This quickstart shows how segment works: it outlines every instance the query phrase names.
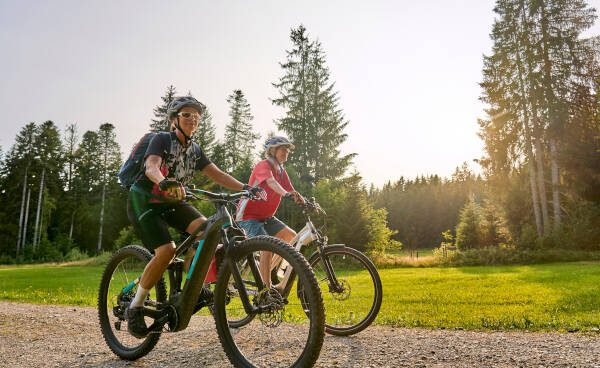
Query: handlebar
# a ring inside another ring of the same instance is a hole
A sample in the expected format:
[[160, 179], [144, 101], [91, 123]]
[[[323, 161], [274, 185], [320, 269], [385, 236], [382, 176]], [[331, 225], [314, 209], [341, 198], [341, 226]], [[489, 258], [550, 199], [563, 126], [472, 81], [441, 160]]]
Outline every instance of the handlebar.
[[186, 198], [199, 200], [203, 199], [196, 196], [201, 195], [206, 197], [210, 200], [215, 201], [231, 201], [245, 196], [252, 200], [260, 200], [260, 198], [251, 194], [249, 190], [244, 190], [239, 192], [228, 194], [230, 193], [215, 193], [199, 189], [192, 188], [188, 187], [184, 187], [186, 194]]
[[297, 203], [297, 204], [302, 210], [314, 212], [321, 213], [326, 216], [326, 213], [318, 203], [316, 202], [314, 196], [309, 199], [308, 199], [300, 195], [304, 201], [303, 203]]

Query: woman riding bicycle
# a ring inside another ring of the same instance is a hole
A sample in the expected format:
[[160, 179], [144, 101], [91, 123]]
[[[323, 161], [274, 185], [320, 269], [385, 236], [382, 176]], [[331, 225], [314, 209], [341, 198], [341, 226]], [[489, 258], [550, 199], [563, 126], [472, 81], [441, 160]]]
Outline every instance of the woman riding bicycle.
[[[286, 137], [275, 136], [267, 139], [264, 145], [265, 153], [265, 159], [256, 164], [250, 176], [249, 185], [264, 189], [267, 195], [267, 201], [251, 201], [244, 199], [238, 205], [236, 213], [236, 223], [246, 231], [247, 236], [270, 235], [289, 243], [296, 235], [294, 231], [274, 216], [282, 197], [293, 198], [296, 203], [303, 203], [304, 199], [293, 187], [285, 170], [282, 165], [287, 159], [289, 152], [295, 147]], [[271, 286], [271, 276], [270, 269], [272, 256], [271, 252], [261, 252], [259, 268], [264, 281], [267, 286]]]
[[233, 190], [251, 190], [256, 193], [259, 188], [251, 188], [225, 173], [212, 163], [197, 144], [191, 141], [191, 137], [198, 127], [199, 118], [205, 111], [205, 106], [191, 96], [175, 97], [168, 107], [167, 115], [175, 131], [161, 133], [152, 138], [144, 157], [144, 170], [139, 175], [129, 193], [127, 208], [128, 216], [145, 247], [154, 251], [155, 255], [143, 271], [135, 297], [126, 311], [128, 331], [136, 337], [141, 338], [149, 333], [142, 313], [144, 302], [150, 291], [160, 279], [174, 257], [176, 248], [168, 230], [168, 224], [180, 231], [191, 233], [207, 219], [195, 207], [183, 200], [185, 196], [184, 186], [191, 182], [196, 170], [200, 170], [218, 184]]

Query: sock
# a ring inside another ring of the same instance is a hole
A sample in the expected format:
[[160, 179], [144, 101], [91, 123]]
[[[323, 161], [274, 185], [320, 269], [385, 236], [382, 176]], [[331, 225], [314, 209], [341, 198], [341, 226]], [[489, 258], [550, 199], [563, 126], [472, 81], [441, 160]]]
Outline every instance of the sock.
[[130, 308], [137, 307], [142, 307], [144, 304], [144, 302], [149, 293], [150, 289], [145, 289], [139, 285], [138, 286], [138, 288], [135, 297], [131, 303], [130, 304]]

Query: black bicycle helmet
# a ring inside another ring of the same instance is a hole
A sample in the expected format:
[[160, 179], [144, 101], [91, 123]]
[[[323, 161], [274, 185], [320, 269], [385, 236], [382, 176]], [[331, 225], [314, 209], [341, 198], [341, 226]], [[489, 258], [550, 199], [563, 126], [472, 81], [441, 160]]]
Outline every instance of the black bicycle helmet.
[[200, 102], [191, 96], [180, 96], [175, 98], [168, 104], [167, 115], [170, 120], [184, 107], [191, 107], [196, 109], [201, 116], [206, 109], [205, 105]]

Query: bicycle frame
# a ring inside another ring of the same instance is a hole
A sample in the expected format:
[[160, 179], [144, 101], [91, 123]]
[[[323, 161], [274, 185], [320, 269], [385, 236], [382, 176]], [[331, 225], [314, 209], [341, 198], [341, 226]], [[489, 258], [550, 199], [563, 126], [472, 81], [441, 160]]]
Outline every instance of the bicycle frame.
[[[151, 331], [158, 331], [167, 323], [169, 323], [169, 331], [174, 332], [183, 330], [187, 327], [192, 315], [196, 312], [195, 307], [207, 274], [213, 256], [221, 238], [223, 242], [225, 254], [223, 261], [223, 266], [227, 265], [231, 268], [234, 279], [240, 293], [240, 297], [246, 313], [253, 314], [260, 312], [261, 308], [252, 305], [244, 287], [242, 278], [236, 264], [228, 257], [234, 247], [233, 240], [228, 238], [227, 231], [231, 227], [232, 219], [226, 205], [226, 200], [222, 194], [219, 199], [215, 200], [216, 213], [204, 222], [187, 238], [176, 248], [175, 258], [191, 247], [200, 232], [204, 230], [203, 234], [189, 270], [186, 280], [181, 292], [173, 293], [166, 304], [158, 305], [156, 310], [144, 307], [143, 314], [155, 319], [154, 323], [147, 328]], [[252, 273], [262, 289], [264, 285], [259, 271], [255, 264], [251, 262]], [[122, 291], [128, 293], [139, 281], [139, 277]], [[197, 190], [198, 194], [219, 196], [213, 193]]]
[[[305, 226], [296, 234], [289, 244], [293, 247], [300, 253], [303, 246], [308, 244], [313, 241], [316, 241], [317, 247], [317, 251], [320, 255], [326, 273], [328, 277], [330, 290], [336, 290], [339, 286], [338, 281], [334, 271], [328, 258], [324, 257], [322, 250], [327, 246], [327, 237], [321, 235], [312, 222], [306, 210], [303, 209], [303, 213], [307, 221]], [[285, 296], [289, 295], [295, 277], [295, 273], [292, 268], [287, 268], [285, 271], [281, 281], [284, 285], [283, 294]], [[281, 263], [281, 259], [272, 260], [271, 267], [271, 271]]]

